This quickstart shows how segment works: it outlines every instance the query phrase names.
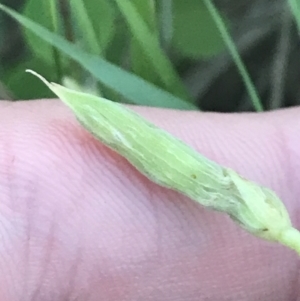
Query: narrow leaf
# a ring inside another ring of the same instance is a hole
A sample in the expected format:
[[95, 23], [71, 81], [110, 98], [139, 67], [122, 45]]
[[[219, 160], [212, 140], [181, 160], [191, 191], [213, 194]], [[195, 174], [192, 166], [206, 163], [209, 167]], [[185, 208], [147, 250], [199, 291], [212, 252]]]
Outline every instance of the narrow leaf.
[[82, 34], [83, 35], [81, 35], [85, 43], [88, 47], [89, 52], [96, 55], [100, 55], [102, 52], [99, 41], [98, 41], [96, 33], [90, 18], [87, 11], [85, 4], [83, 0], [71, 0], [70, 4], [72, 11], [76, 18], [76, 21], [79, 25], [79, 29]]
[[254, 107], [258, 112], [263, 111], [263, 107], [257, 91], [244, 63], [240, 56], [236, 46], [232, 38], [229, 33], [223, 20], [217, 9], [212, 1], [213, 0], [204, 0], [204, 2], [207, 7], [217, 26], [226, 45], [237, 68], [243, 80], [244, 84], [251, 99]]
[[106, 86], [116, 91], [132, 102], [141, 105], [172, 108], [190, 110], [197, 110], [198, 108], [194, 105], [183, 100], [165, 91], [160, 89], [138, 77], [105, 60], [87, 53], [83, 51], [78, 47], [46, 29], [34, 22], [1, 4], [0, 5], [0, 9], [8, 14], [25, 27], [33, 32], [45, 41], [54, 46], [78, 63], [87, 70]]
[[168, 91], [172, 91], [176, 95], [187, 100], [191, 99], [190, 98], [181, 80], [169, 59], [164, 53], [159, 44], [159, 40], [149, 29], [147, 25], [138, 12], [134, 4], [130, 1], [119, 0], [115, 0], [120, 10], [124, 16], [128, 24], [133, 35], [137, 40], [140, 44], [145, 54], [153, 65], [154, 69], [156, 70], [157, 74], [161, 79], [165, 87]]

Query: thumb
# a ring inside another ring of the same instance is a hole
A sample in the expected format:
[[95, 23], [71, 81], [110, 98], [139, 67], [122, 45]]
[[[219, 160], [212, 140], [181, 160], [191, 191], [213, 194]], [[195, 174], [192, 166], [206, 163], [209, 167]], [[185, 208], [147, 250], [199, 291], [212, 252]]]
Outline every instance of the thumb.
[[[79, 126], [71, 112], [58, 101], [40, 101], [35, 102], [2, 103], [0, 136], [2, 143], [0, 154], [2, 169], [0, 178], [1, 200], [0, 209], [2, 245], [0, 252], [0, 300], [7, 300], [67, 300], [142, 300], [239, 300], [260, 299], [286, 300], [298, 291], [297, 255], [281, 246], [260, 240], [239, 229], [225, 215], [206, 210], [175, 192], [157, 186], [141, 175], [125, 160], [95, 140]], [[208, 157], [222, 164], [235, 169], [248, 178], [274, 189], [286, 203], [296, 227], [299, 206], [295, 200], [300, 191], [296, 184], [299, 180], [299, 169], [291, 169], [299, 163], [299, 159], [296, 135], [298, 110], [290, 110], [261, 114], [205, 114], [144, 108], [134, 108], [142, 115], [183, 140]]]

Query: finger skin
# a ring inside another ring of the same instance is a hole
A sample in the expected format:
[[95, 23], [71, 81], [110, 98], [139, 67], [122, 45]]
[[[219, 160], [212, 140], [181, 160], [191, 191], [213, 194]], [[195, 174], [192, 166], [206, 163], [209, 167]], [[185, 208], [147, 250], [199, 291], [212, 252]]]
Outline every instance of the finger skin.
[[[152, 183], [137, 171], [124, 159], [97, 141], [81, 127], [67, 107], [55, 99], [13, 103], [1, 102], [0, 107], [0, 167], [0, 300], [10, 301], [55, 300], [109, 300], [189, 300], [296, 300], [299, 292], [299, 260], [296, 254], [282, 246], [253, 237], [239, 228], [226, 215], [206, 210], [179, 194]], [[214, 114], [133, 107], [138, 113], [186, 142], [198, 151], [221, 164], [234, 169], [250, 179], [274, 189], [286, 204], [295, 226], [300, 228], [299, 214], [300, 176], [299, 108], [260, 114]]]

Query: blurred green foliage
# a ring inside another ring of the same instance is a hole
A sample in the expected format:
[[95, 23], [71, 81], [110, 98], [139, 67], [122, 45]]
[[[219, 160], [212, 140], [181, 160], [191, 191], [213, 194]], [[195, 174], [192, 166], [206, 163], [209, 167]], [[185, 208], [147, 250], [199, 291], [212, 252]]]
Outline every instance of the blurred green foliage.
[[[180, 98], [184, 101], [193, 102], [181, 79], [176, 66], [180, 65], [184, 60], [211, 56], [222, 50], [224, 46], [221, 37], [203, 3], [197, 0], [175, 1], [168, 6], [165, 0], [160, 1], [148, 0], [143, 1], [101, 0], [48, 1], [32, 0], [26, 0], [19, 8], [19, 13], [50, 31], [54, 32], [79, 47], [86, 53], [93, 54], [126, 70], [135, 74], [159, 89], [164, 90]], [[93, 90], [94, 92], [114, 99], [112, 100], [139, 103], [132, 99], [124, 99], [118, 88], [110, 87], [102, 83], [96, 84], [93, 76], [78, 64], [69, 59], [68, 53], [59, 52], [59, 57], [55, 57], [55, 50], [49, 41], [45, 41], [44, 36], [38, 37], [32, 30], [21, 26], [23, 43], [23, 47], [14, 50], [18, 55], [19, 59], [1, 69], [1, 78], [2, 82], [16, 99], [27, 99], [45, 97], [50, 97], [49, 92], [31, 78], [24, 74], [24, 69], [33, 69], [42, 74], [50, 80], [57, 80], [57, 75], [59, 64], [64, 77], [72, 78], [83, 90]], [[161, 31], [166, 32], [169, 22], [172, 26], [167, 34], [170, 38], [168, 45], [162, 43]], [[158, 18], [167, 16], [172, 19], [163, 21]], [[139, 90], [141, 88], [132, 86], [131, 89]], [[54, 4], [55, 11], [50, 7]], [[182, 108], [180, 104], [174, 107]], [[164, 8], [165, 14], [161, 13]]]
[[186, 0], [184, 1], [174, 1], [174, 8], [173, 12], [174, 14], [173, 45], [182, 55], [193, 58], [209, 58], [214, 55], [219, 53], [224, 47], [224, 44], [220, 33], [213, 19], [203, 1]]
[[[13, 0], [8, 3], [1, 3], [15, 10], [8, 10], [2, 6], [17, 22], [13, 23], [2, 11], [0, 15], [0, 94], [0, 98], [25, 99], [48, 97], [52, 96], [47, 89], [33, 78], [24, 73], [24, 69], [33, 69], [52, 81], [75, 85], [80, 90], [104, 96], [115, 101], [145, 105], [177, 108], [182, 109], [197, 109], [197, 101], [187, 87], [185, 81], [185, 71], [194, 64], [204, 63], [227, 51], [230, 53], [255, 108], [259, 111], [262, 107], [249, 75], [230, 35], [231, 21], [216, 8], [212, 0], [133, 0], [129, 1], [117, 0], [44, 0]], [[289, 0], [290, 7], [295, 11], [298, 7], [295, 0]], [[17, 41], [11, 38], [16, 33]], [[22, 26], [16, 27], [18, 21]], [[299, 14], [295, 13], [296, 21]]]

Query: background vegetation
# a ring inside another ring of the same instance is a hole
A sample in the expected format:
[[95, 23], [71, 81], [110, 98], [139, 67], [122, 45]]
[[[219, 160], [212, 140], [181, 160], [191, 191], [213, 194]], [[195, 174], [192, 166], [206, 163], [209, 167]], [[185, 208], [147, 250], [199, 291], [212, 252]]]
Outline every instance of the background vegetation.
[[24, 69], [33, 69], [52, 81], [59, 82], [72, 88], [103, 96], [116, 101], [143, 105], [167, 107], [182, 109], [198, 109], [223, 112], [265, 110], [298, 105], [300, 100], [300, 76], [299, 27], [300, 5], [297, 0], [284, 1], [252, 0], [129, 0], [7, 0], [0, 3], [12, 9], [11, 11], [1, 6], [4, 11], [0, 12], [0, 99], [29, 99], [53, 97], [47, 88], [33, 77], [24, 73]]

